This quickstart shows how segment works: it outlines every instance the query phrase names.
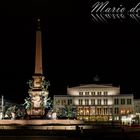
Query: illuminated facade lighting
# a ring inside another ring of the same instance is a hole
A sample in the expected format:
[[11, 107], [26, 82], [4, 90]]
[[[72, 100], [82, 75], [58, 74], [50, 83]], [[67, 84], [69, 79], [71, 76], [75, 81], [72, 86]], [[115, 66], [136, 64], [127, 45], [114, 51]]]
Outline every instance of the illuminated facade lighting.
[[110, 85], [104, 85], [90, 84], [88, 85], [84, 85], [68, 88], [67, 89], [67, 95], [55, 95], [54, 98], [54, 103], [53, 103], [55, 110], [59, 110], [60, 108], [64, 107], [64, 104], [60, 104], [65, 100], [66, 105], [68, 106], [68, 100], [71, 99], [72, 101], [72, 105], [76, 107], [77, 112], [76, 113], [76, 118], [81, 120], [90, 121], [121, 121], [121, 119], [123, 116], [127, 116], [134, 113], [134, 103], [133, 94], [120, 94], [120, 87], [115, 87], [109, 84]]

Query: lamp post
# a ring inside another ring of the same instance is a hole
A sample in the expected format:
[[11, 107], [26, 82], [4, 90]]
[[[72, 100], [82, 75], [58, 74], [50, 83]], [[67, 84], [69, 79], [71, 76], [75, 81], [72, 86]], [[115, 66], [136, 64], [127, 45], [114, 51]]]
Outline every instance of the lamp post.
[[2, 108], [1, 113], [1, 119], [3, 119], [3, 115], [4, 107], [4, 96], [2, 94], [1, 99], [1, 110]]

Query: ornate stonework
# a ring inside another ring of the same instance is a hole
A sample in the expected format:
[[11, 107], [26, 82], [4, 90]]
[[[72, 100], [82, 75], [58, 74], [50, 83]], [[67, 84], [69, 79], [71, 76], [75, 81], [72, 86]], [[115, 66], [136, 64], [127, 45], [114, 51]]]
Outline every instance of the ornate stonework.
[[31, 105], [30, 106], [27, 110], [28, 115], [33, 116], [31, 117], [36, 116], [43, 116], [45, 114], [46, 100], [47, 98], [48, 100], [48, 94], [49, 94], [48, 90], [49, 82], [45, 81], [44, 77], [42, 76], [33, 76], [33, 80], [30, 80], [29, 84], [30, 88], [28, 92], [29, 93]]

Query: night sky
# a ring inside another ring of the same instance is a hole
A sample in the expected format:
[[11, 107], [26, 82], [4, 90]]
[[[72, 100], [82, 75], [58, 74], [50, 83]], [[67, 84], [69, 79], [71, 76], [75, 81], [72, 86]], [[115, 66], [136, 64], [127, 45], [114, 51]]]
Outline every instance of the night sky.
[[51, 85], [49, 89], [51, 97], [55, 94], [66, 94], [66, 90], [67, 86], [74, 86], [82, 84], [94, 83], [93, 77], [97, 74], [100, 78], [100, 83], [111, 83], [121, 86], [121, 93], [127, 94], [132, 92], [136, 98], [140, 98], [139, 81], [140, 77], [139, 62], [140, 57], [139, 52], [140, 41], [139, 36], [140, 30], [139, 23], [129, 17], [122, 20], [115, 20], [111, 19], [108, 23], [96, 23], [92, 20], [92, 16], [90, 14], [91, 8], [93, 1], [84, 2], [78, 1], [74, 2], [70, 1], [46, 1], [46, 4], [43, 0], [39, 2], [37, 0], [27, 5], [25, 3], [21, 3], [17, 6], [11, 2], [7, 7], [6, 3], [1, 10], [3, 11], [0, 16], [0, 49], [0, 95], [3, 94], [7, 100], [8, 99], [22, 103], [24, 102], [24, 98], [28, 95], [28, 85], [25, 83], [31, 78], [34, 73], [35, 35], [35, 17], [40, 16], [41, 21], [43, 48], [43, 62], [44, 74], [49, 81]]

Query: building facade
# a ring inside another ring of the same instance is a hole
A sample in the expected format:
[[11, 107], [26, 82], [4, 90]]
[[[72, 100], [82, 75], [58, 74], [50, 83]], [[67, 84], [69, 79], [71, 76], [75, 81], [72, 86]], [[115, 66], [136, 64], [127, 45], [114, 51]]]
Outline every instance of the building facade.
[[135, 113], [140, 113], [140, 99], [134, 99], [134, 107]]
[[87, 85], [82, 85], [74, 87], [67, 88], [67, 95], [55, 95], [54, 98], [54, 104], [53, 102], [54, 109], [57, 113], [58, 114], [61, 109], [71, 105], [76, 108], [76, 118], [80, 120], [91, 121], [112, 121], [112, 120], [116, 121], [120, 121], [121, 119], [122, 118], [134, 113], [134, 99], [133, 94], [120, 94], [120, 87], [117, 87], [110, 85], [89, 84]]
[[135, 116], [134, 120], [135, 124], [140, 124], [140, 99], [134, 99], [134, 106]]

